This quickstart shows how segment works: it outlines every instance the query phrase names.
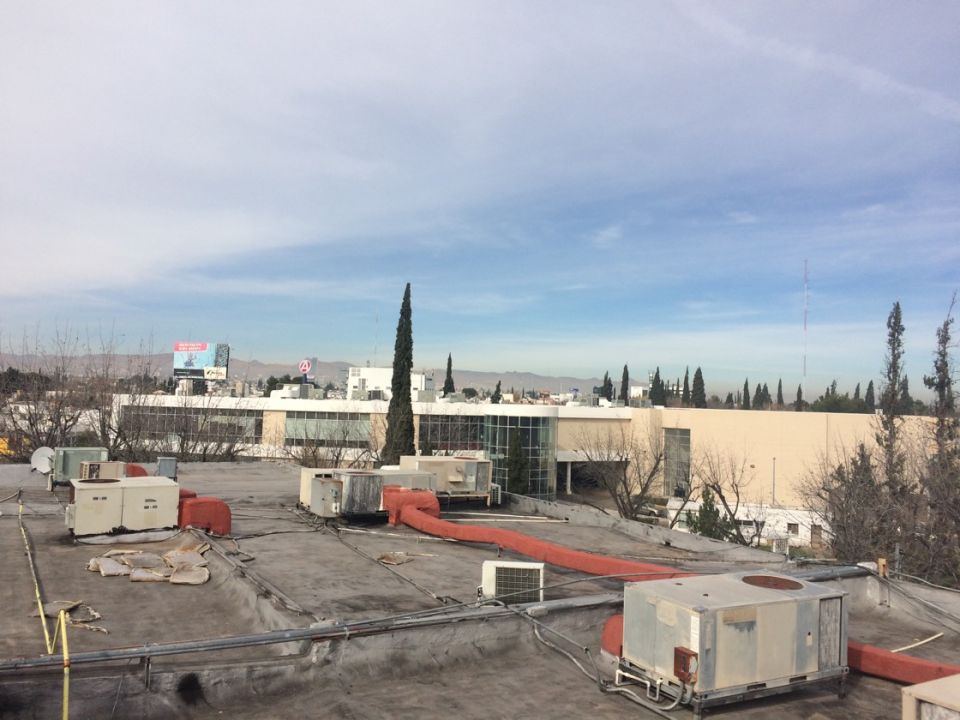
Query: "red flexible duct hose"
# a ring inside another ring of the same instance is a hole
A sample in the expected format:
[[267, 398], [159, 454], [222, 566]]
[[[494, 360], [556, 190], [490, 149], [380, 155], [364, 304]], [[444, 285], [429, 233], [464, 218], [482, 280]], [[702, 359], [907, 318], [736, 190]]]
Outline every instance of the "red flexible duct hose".
[[[402, 523], [427, 534], [469, 542], [489, 543], [550, 564], [595, 575], [611, 575], [634, 572], [639, 575], [623, 577], [625, 582], [685, 577], [695, 575], [674, 568], [609, 557], [571, 549], [514, 531], [448, 522], [439, 518], [439, 503], [430, 491], [392, 491], [385, 487], [384, 500], [392, 524]], [[862, 673], [902, 683], [914, 684], [960, 673], [960, 666], [935, 662], [892, 652], [850, 640], [848, 644], [848, 662], [850, 667]], [[608, 622], [603, 635], [603, 648], [618, 656], [622, 637], [622, 615], [615, 615]]]

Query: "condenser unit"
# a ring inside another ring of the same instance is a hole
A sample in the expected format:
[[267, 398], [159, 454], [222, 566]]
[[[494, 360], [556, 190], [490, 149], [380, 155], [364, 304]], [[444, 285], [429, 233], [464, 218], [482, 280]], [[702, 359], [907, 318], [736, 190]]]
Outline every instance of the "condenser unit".
[[152, 529], [177, 527], [178, 518], [179, 487], [173, 479], [162, 477], [137, 477], [120, 480], [123, 491], [122, 527], [129, 531], [139, 531]]
[[66, 507], [65, 515], [66, 525], [76, 535], [106, 534], [121, 528], [123, 520], [123, 490], [120, 479], [90, 480], [73, 479], [69, 481], [70, 488], [70, 502]]
[[501, 486], [497, 483], [490, 483], [489, 501], [488, 505], [500, 505], [502, 500], [502, 493]]
[[53, 471], [48, 477], [48, 490], [57, 485], [67, 485], [71, 479], [80, 478], [80, 463], [87, 461], [108, 461], [108, 449], [101, 447], [59, 447], [54, 450]]
[[83, 480], [112, 479], [118, 479], [125, 476], [125, 472], [126, 464], [118, 461], [82, 461], [79, 467], [79, 478]]
[[317, 476], [312, 479], [312, 486], [309, 509], [314, 514], [322, 518], [335, 518], [341, 515], [341, 503], [343, 492], [343, 482], [332, 478]]
[[482, 599], [497, 599], [508, 604], [517, 604], [543, 601], [544, 563], [507, 561], [484, 561], [482, 567], [482, 583], [478, 590], [478, 596]]
[[730, 574], [632, 583], [625, 585], [622, 657], [618, 678], [638, 680], [670, 696], [691, 703], [696, 714], [708, 706], [780, 693], [813, 683], [834, 682], [842, 694], [847, 669], [847, 609], [845, 592], [781, 575], [743, 572]]
[[384, 482], [382, 475], [375, 471], [338, 470], [333, 473], [333, 479], [342, 482], [342, 493], [340, 505], [341, 514], [346, 516], [353, 515], [370, 515], [382, 511], [382, 494]]

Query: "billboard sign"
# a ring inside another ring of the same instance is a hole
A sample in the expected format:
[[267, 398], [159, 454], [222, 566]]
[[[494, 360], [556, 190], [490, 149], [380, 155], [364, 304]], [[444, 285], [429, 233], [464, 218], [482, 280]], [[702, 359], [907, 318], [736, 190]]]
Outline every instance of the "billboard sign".
[[210, 380], [226, 380], [227, 376], [229, 359], [229, 346], [225, 344], [218, 344], [202, 342], [177, 342], [174, 344], [173, 363], [174, 377]]

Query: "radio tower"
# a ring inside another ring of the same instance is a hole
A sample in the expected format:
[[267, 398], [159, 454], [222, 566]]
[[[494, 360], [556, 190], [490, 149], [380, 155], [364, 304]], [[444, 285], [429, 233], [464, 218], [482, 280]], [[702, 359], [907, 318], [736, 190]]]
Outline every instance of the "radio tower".
[[803, 396], [806, 397], [807, 354], [807, 334], [809, 297], [808, 290], [808, 262], [805, 258], [804, 263], [804, 274], [803, 278], [804, 286], [804, 300], [803, 323], [803, 352], [802, 375], [802, 388]]

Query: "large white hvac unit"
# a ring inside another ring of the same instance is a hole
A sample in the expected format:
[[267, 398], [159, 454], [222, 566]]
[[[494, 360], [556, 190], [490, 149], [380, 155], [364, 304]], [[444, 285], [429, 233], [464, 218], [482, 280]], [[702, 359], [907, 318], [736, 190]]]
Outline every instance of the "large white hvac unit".
[[318, 470], [314, 469], [302, 469], [301, 474], [300, 502], [316, 515], [323, 518], [332, 518], [346, 516], [373, 515], [384, 511], [382, 498], [384, 486], [395, 485], [410, 489], [436, 491], [436, 475], [430, 472], [402, 469], [380, 469], [375, 470], [341, 469]]
[[470, 457], [448, 456], [401, 456], [399, 468], [428, 471], [436, 475], [437, 481], [435, 491], [442, 494], [459, 495], [486, 495], [490, 490], [490, 479], [492, 475], [492, 461]]
[[71, 480], [71, 501], [66, 508], [66, 525], [77, 536], [100, 534], [123, 531], [139, 531], [152, 529], [176, 527], [178, 519], [179, 487], [172, 479], [161, 477], [136, 477], [138, 478]]
[[729, 574], [632, 583], [625, 585], [623, 646], [618, 677], [641, 681], [657, 691], [692, 705], [697, 716], [704, 707], [781, 693], [813, 683], [834, 682], [842, 695], [847, 671], [847, 602], [843, 591], [777, 574], [744, 572]]
[[478, 590], [478, 598], [483, 599], [497, 599], [507, 604], [543, 602], [544, 563], [533, 562], [501, 561], [484, 561], [482, 567], [482, 583]]

